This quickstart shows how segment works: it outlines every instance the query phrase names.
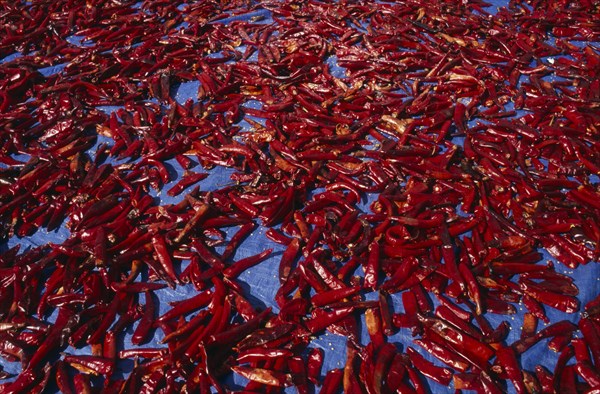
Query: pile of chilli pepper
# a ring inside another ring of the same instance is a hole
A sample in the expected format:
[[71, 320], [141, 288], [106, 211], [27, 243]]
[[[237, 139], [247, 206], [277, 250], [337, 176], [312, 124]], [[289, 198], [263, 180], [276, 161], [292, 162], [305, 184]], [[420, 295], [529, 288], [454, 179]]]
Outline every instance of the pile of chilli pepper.
[[[498, 10], [481, 1], [301, 1], [31, 0], [0, 3], [0, 297], [0, 365], [20, 363], [19, 374], [0, 369], [0, 393], [138, 393], [281, 392], [292, 385], [298, 393], [427, 393], [441, 388], [489, 393], [600, 393], [600, 290], [583, 304], [571, 273], [600, 259], [600, 5], [599, 1], [514, 0]], [[258, 304], [240, 277], [268, 259], [276, 259], [278, 289], [273, 299]], [[345, 338], [340, 368], [324, 368], [325, 350], [313, 344], [327, 333]], [[277, 246], [241, 256], [245, 240], [260, 233]], [[551, 366], [523, 362], [533, 347], [555, 355]], [[61, 229], [69, 230], [64, 242], [21, 245]], [[166, 304], [158, 294], [193, 288], [193, 296]], [[226, 182], [204, 189], [202, 181], [216, 173], [229, 174]], [[176, 93], [182, 86], [195, 86], [193, 98], [176, 101]]]

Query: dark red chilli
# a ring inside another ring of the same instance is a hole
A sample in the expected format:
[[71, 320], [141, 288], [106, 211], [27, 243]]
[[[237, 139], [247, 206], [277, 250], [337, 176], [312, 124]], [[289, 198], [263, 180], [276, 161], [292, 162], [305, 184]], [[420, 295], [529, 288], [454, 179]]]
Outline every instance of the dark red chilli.
[[[600, 147], [598, 105], [600, 98], [600, 8], [596, 1], [506, 1], [500, 7], [478, 0], [467, 2], [319, 2], [315, 1], [195, 2], [43, 2], [35, 1], [0, 4], [0, 193], [0, 358], [22, 364], [14, 377], [0, 368], [0, 392], [220, 392], [229, 392], [233, 373], [248, 380], [244, 392], [275, 392], [292, 385], [299, 392], [435, 392], [440, 387], [481, 392], [597, 392], [600, 386], [600, 295], [592, 283], [600, 256]], [[327, 332], [345, 337], [347, 349], [322, 352]], [[541, 347], [549, 351], [542, 368], [535, 353]]]

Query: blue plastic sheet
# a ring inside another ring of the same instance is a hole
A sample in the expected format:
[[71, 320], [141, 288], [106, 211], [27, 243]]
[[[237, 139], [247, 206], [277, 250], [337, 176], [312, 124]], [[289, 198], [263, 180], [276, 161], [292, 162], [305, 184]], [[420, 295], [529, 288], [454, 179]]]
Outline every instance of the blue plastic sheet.
[[[262, 263], [241, 274], [239, 280], [254, 304], [263, 308], [271, 306], [275, 312], [279, 309], [273, 298], [280, 284], [277, 277], [279, 259], [283, 250], [282, 246], [272, 242], [265, 237], [266, 228], [260, 227], [240, 246], [235, 255], [235, 260], [254, 255], [268, 248], [274, 249], [272, 255]], [[582, 306], [600, 293], [600, 265], [592, 263], [572, 271], [557, 262], [557, 271], [571, 276], [580, 290], [579, 298]], [[346, 338], [330, 333], [324, 333], [313, 340], [309, 346], [323, 348], [325, 355], [323, 372], [344, 366], [346, 358]], [[59, 244], [69, 237], [69, 232], [64, 226], [52, 232], [41, 230], [32, 236], [24, 238], [13, 237], [4, 245], [0, 245], [1, 251], [21, 243], [21, 250], [45, 244], [49, 242]], [[547, 348], [547, 341], [542, 341], [523, 355], [521, 360], [524, 368], [531, 371], [538, 363], [552, 369], [556, 363], [558, 355]], [[169, 309], [168, 302], [189, 298], [197, 293], [191, 285], [168, 288], [156, 292], [158, 298], [160, 315]], [[511, 317], [490, 314], [486, 315], [493, 327], [507, 320], [511, 327], [511, 332], [506, 342], [511, 343], [519, 338], [525, 310], [524, 306], [519, 306], [517, 314]], [[201, 190], [215, 190], [233, 183], [230, 177], [232, 170], [221, 167], [210, 171], [209, 177], [200, 183]], [[188, 82], [173, 87], [171, 93], [175, 100], [182, 104], [189, 100], [195, 101], [200, 82]], [[270, 12], [266, 10], [261, 10], [220, 20], [216, 23], [228, 23], [238, 20], [248, 20], [257, 16], [263, 17], [261, 23], [273, 23]], [[403, 349], [412, 344], [412, 338], [408, 330], [401, 330], [388, 340]], [[576, 323], [581, 317], [577, 314], [566, 314], [546, 307], [548, 316], [552, 322], [568, 320]], [[169, 184], [165, 185], [162, 191], [155, 194], [160, 200], [161, 205], [174, 204], [180, 201], [185, 192], [177, 197], [168, 197], [165, 192], [177, 182], [176, 178]], [[331, 74], [343, 79], [345, 70], [337, 65], [337, 58], [332, 56], [327, 59]], [[234, 389], [242, 389], [247, 380], [233, 373], [227, 383]], [[20, 364], [0, 360], [0, 364], [7, 372], [17, 374], [22, 370]], [[453, 387], [442, 386], [430, 381], [431, 393], [445, 393], [454, 392]], [[162, 347], [163, 332], [157, 329], [154, 339], [143, 346], [148, 347]], [[67, 64], [63, 64], [39, 70], [46, 76], [62, 71]], [[368, 195], [359, 208], [368, 213], [370, 203], [376, 199], [376, 195]], [[126, 376], [134, 365], [127, 363], [121, 363], [117, 375]], [[403, 312], [400, 295], [392, 295], [393, 306], [396, 312]], [[180, 176], [184, 171], [175, 160], [168, 162], [169, 168]], [[78, 36], [71, 36], [67, 40], [74, 45], [90, 45]], [[69, 347], [64, 351], [74, 354], [89, 354], [90, 348], [76, 349]], [[364, 345], [369, 342], [368, 333], [362, 320], [361, 340]], [[125, 340], [125, 348], [132, 348], [131, 337], [135, 326], [128, 330]], [[493, 6], [488, 10], [493, 12], [497, 8], [509, 3], [505, 0], [492, 0]], [[100, 136], [96, 145], [89, 150], [93, 156], [97, 147], [100, 143], [111, 143], [110, 139]], [[442, 364], [416, 346], [426, 358], [438, 365]], [[4, 58], [0, 62], [6, 62], [19, 57], [19, 52]], [[115, 111], [120, 107], [97, 107], [107, 113]], [[250, 101], [244, 105], [258, 109], [261, 103]], [[544, 260], [555, 261], [547, 252], [540, 250], [544, 256]], [[367, 299], [377, 299], [377, 292], [367, 294]], [[251, 126], [243, 120], [239, 125], [247, 129]], [[360, 267], [355, 274], [362, 275]], [[236, 228], [232, 228], [229, 235], [233, 234]], [[291, 387], [287, 392], [296, 392]], [[255, 117], [254, 121], [263, 122]], [[219, 57], [219, 53], [211, 56]], [[203, 170], [198, 166], [195, 170]]]

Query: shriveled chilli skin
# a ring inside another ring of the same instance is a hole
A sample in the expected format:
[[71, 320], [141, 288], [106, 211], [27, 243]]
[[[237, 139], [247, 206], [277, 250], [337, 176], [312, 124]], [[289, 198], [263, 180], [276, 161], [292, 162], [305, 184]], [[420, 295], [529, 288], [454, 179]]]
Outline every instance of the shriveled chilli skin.
[[[23, 364], [21, 373], [0, 385], [1, 392], [47, 391], [56, 388], [66, 392], [229, 392], [227, 381], [235, 373], [250, 380], [247, 392], [277, 392], [282, 386], [295, 385], [298, 392], [364, 392], [436, 392], [435, 381], [481, 392], [597, 391], [600, 384], [600, 303], [596, 289], [577, 289], [578, 272], [562, 274], [562, 265], [572, 270], [600, 260], [599, 130], [600, 8], [596, 1], [511, 1], [497, 10], [480, 0], [465, 2], [256, 1], [216, 2], [39, 2], [0, 3], [0, 180], [0, 357]], [[344, 369], [323, 370], [329, 357], [316, 350], [326, 331], [347, 337], [347, 361]], [[276, 264], [274, 299], [258, 299], [248, 286], [267, 258]], [[535, 365], [528, 353], [539, 341], [561, 355], [548, 370]], [[68, 238], [50, 244], [40, 234], [57, 230]], [[164, 294], [188, 294], [192, 295], [164, 306]], [[134, 366], [121, 377], [112, 374], [120, 364]], [[515, 323], [494, 323], [500, 314], [513, 315]], [[510, 344], [509, 328], [521, 329], [521, 337]], [[138, 347], [155, 333], [156, 347]], [[559, 322], [551, 308], [574, 317]], [[120, 339], [123, 333], [134, 333], [129, 348]], [[262, 234], [279, 245], [255, 243]], [[230, 179], [213, 180], [225, 168]], [[423, 358], [429, 352], [445, 367]], [[554, 258], [543, 263], [542, 248]], [[581, 299], [593, 299], [582, 312]], [[368, 334], [365, 344], [359, 339], [361, 330]], [[63, 353], [70, 344], [78, 354]], [[192, 85], [190, 99], [180, 99]]]

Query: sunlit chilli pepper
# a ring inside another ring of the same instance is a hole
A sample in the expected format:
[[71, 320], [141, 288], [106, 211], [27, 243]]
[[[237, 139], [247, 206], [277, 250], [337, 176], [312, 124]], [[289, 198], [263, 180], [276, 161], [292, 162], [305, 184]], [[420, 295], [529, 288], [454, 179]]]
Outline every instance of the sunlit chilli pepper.
[[466, 283], [467, 288], [469, 297], [475, 303], [476, 307], [476, 314], [481, 315], [483, 311], [482, 306], [481, 295], [478, 282], [473, 274], [469, 268], [463, 263], [458, 263], [458, 269], [459, 273]]
[[287, 362], [291, 376], [293, 385], [297, 388], [299, 394], [307, 394], [309, 391], [309, 387], [307, 375], [307, 371], [306, 366], [304, 361], [301, 357], [297, 356], [292, 356], [294, 357], [288, 358]]
[[19, 375], [13, 382], [2, 385], [5, 387], [0, 386], [3, 393], [13, 394], [17, 394], [25, 392], [31, 389], [36, 383], [39, 378], [38, 373], [29, 369], [27, 369], [22, 372]]
[[435, 316], [452, 325], [458, 329], [476, 338], [481, 339], [481, 335], [480, 331], [467, 321], [462, 320], [457, 316], [448, 308], [445, 306], [441, 305], [436, 308], [435, 312]]
[[152, 245], [158, 259], [161, 264], [161, 266], [168, 277], [170, 279], [169, 284], [172, 288], [176, 283], [180, 283], [174, 268], [166, 242], [164, 237], [158, 234], [157, 234], [152, 237]]
[[222, 254], [222, 258], [225, 260], [232, 256], [235, 250], [244, 239], [255, 229], [256, 225], [253, 221], [242, 225], [239, 230], [235, 233], [225, 248]]
[[569, 384], [563, 385], [568, 382], [574, 383], [574, 376], [570, 377], [565, 375], [573, 373], [575, 371], [567, 371], [567, 362], [574, 356], [574, 352], [572, 346], [566, 346], [560, 354], [555, 366], [553, 380], [553, 386], [557, 392], [563, 392], [575, 386], [573, 384]]
[[234, 263], [230, 266], [223, 270], [223, 275], [228, 278], [234, 278], [249, 268], [258, 264], [268, 258], [272, 251], [272, 249], [268, 249], [258, 254], [242, 259]]
[[571, 296], [548, 291], [541, 290], [534, 285], [528, 285], [522, 281], [521, 286], [526, 294], [540, 302], [567, 313], [573, 313], [579, 310], [579, 301], [575, 297]]
[[151, 333], [151, 329], [154, 323], [155, 306], [152, 294], [150, 291], [145, 291], [144, 294], [145, 298], [144, 311], [142, 317], [135, 330], [132, 337], [131, 342], [136, 345], [146, 342], [149, 338], [149, 334]]
[[509, 347], [502, 347], [496, 351], [497, 362], [506, 372], [509, 378], [513, 384], [517, 393], [527, 393], [524, 383], [523, 385], [523, 377], [520, 366], [515, 353], [513, 349]]
[[324, 394], [332, 394], [339, 393], [341, 389], [342, 385], [343, 376], [344, 374], [342, 369], [334, 369], [329, 371], [328, 371], [323, 380], [323, 384], [320, 392]]
[[469, 365], [462, 357], [450, 350], [432, 341], [425, 339], [418, 339], [413, 341], [422, 347], [429, 353], [447, 365], [461, 372], [465, 372], [469, 366]]
[[94, 375], [101, 375], [106, 376], [112, 374], [115, 366], [112, 360], [102, 357], [83, 355], [66, 355], [63, 359], [65, 363], [69, 364], [73, 367], [85, 373], [90, 373]]
[[582, 361], [584, 362], [578, 362], [575, 366], [577, 372], [592, 388], [596, 388], [600, 387], [600, 375], [589, 362]]
[[444, 368], [436, 366], [432, 363], [427, 360], [411, 347], [407, 347], [407, 353], [413, 366], [421, 373], [429, 378], [434, 380], [439, 383], [443, 385], [448, 385], [452, 379], [452, 372], [448, 368]]
[[279, 277], [280, 283], [285, 282], [289, 276], [299, 252], [301, 244], [299, 238], [294, 238], [287, 245], [286, 249], [281, 257], [279, 265]]
[[260, 346], [270, 342], [278, 339], [289, 334], [292, 329], [294, 328], [294, 324], [288, 323], [283, 323], [273, 327], [256, 330], [242, 340], [237, 344], [237, 349], [240, 351], [252, 347]]
[[291, 375], [285, 374], [278, 372], [270, 370], [259, 368], [244, 367], [238, 366], [232, 366], [231, 369], [236, 373], [252, 381], [271, 386], [280, 387], [286, 387], [292, 385], [292, 379]]
[[35, 369], [50, 353], [55, 351], [62, 346], [61, 340], [70, 333], [78, 322], [79, 318], [71, 311], [64, 308], [59, 308], [59, 314], [55, 323], [48, 332], [43, 342], [36, 350], [36, 351], [29, 360], [27, 366], [30, 369]]
[[593, 360], [595, 365], [600, 365], [600, 336], [598, 328], [594, 321], [588, 318], [582, 318], [578, 324], [580, 330], [583, 335], [583, 338], [589, 349]]
[[243, 363], [264, 360], [266, 359], [282, 357], [287, 358], [291, 357], [293, 354], [290, 350], [284, 349], [268, 349], [259, 347], [257, 348], [250, 348], [240, 352], [237, 357], [237, 362]]
[[320, 308], [313, 310], [312, 317], [305, 321], [304, 323], [309, 331], [313, 333], [316, 333], [324, 329], [330, 325], [335, 323], [343, 319], [354, 311], [354, 306], [348, 306], [330, 311], [326, 311]]
[[373, 289], [377, 286], [378, 280], [378, 275], [380, 260], [380, 248], [379, 244], [376, 240], [375, 242], [371, 243], [369, 247], [369, 255], [365, 269], [364, 267], [365, 273], [364, 279], [365, 283], [365, 287]]
[[130, 283], [116, 282], [112, 282], [111, 285], [112, 290], [116, 292], [136, 293], [140, 293], [159, 290], [167, 287], [167, 285], [162, 283], [156, 283], [136, 282]]
[[357, 351], [348, 345], [347, 350], [347, 357], [343, 375], [343, 393], [358, 393], [363, 391], [359, 382], [357, 378], [358, 376], [355, 365], [358, 358]]
[[549, 323], [550, 321], [546, 315], [542, 305], [532, 298], [527, 296], [523, 296], [523, 302], [526, 307], [532, 315], [539, 319], [543, 320], [545, 323]]
[[167, 193], [170, 196], [176, 196], [180, 194], [183, 190], [192, 185], [206, 178], [209, 175], [206, 173], [194, 173], [188, 174], [183, 176], [180, 181], [168, 190]]
[[180, 243], [189, 233], [200, 221], [209, 211], [209, 205], [202, 204], [195, 210], [194, 214], [190, 220], [185, 224], [183, 230], [182, 228], [174, 239], [174, 243]]
[[423, 324], [430, 330], [445, 339], [450, 347], [458, 353], [476, 365], [481, 367], [485, 366], [494, 353], [492, 349], [486, 344], [481, 342], [466, 334], [462, 333], [446, 324], [441, 320], [419, 316], [419, 320]]
[[502, 390], [492, 378], [486, 371], [481, 371], [479, 375], [479, 376], [483, 390], [487, 393], [499, 394], [503, 392]]
[[191, 359], [197, 355], [201, 348], [204, 348], [204, 341], [208, 338], [215, 332], [219, 331], [220, 327], [229, 320], [230, 314], [230, 305], [228, 299], [224, 299], [221, 304], [213, 305], [212, 314], [213, 312], [212, 318], [205, 327], [200, 328], [192, 338], [183, 344], [177, 349], [173, 351], [174, 358], [180, 355], [181, 350], [185, 349], [185, 356]]
[[543, 329], [539, 331], [533, 336], [523, 338], [519, 340], [512, 344], [512, 346], [517, 353], [517, 354], [521, 354], [534, 345], [542, 339], [552, 337], [559, 335], [563, 335], [567, 332], [572, 332], [578, 328], [571, 322], [564, 320], [559, 322], [552, 324]]
[[213, 296], [212, 291], [208, 290], [196, 295], [188, 299], [179, 301], [173, 304], [171, 309], [157, 319], [159, 321], [168, 321], [189, 313], [193, 311], [201, 308], [209, 304]]
[[71, 380], [66, 368], [64, 361], [60, 360], [55, 365], [55, 369], [54, 373], [56, 385], [61, 392], [67, 394], [73, 394], [74, 392], [71, 384]]
[[318, 348], [314, 348], [310, 350], [307, 361], [307, 377], [313, 384], [318, 385], [320, 381], [321, 371], [323, 363], [323, 359], [324, 353], [323, 349]]

